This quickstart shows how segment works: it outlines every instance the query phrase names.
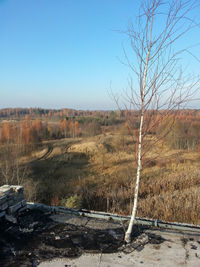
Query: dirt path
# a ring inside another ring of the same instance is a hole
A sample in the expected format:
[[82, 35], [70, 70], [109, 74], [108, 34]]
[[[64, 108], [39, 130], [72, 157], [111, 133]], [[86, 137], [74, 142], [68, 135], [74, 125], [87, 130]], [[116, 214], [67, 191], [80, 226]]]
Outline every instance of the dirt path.
[[54, 155], [54, 153], [55, 151], [55, 154], [59, 154], [58, 150], [59, 152], [60, 150], [60, 154], [64, 153], [68, 153], [69, 148], [73, 145], [79, 143], [80, 143], [81, 140], [79, 139], [73, 139], [69, 138], [71, 139], [64, 139], [54, 141], [50, 141], [46, 143], [43, 144], [46, 145], [46, 150], [42, 156], [36, 158], [36, 160], [41, 161], [39, 160], [44, 160], [48, 158], [49, 158]]
[[49, 157], [53, 150], [53, 146], [49, 145], [48, 145], [47, 149], [48, 148], [44, 155], [37, 159], [38, 160], [48, 159], [46, 158]]

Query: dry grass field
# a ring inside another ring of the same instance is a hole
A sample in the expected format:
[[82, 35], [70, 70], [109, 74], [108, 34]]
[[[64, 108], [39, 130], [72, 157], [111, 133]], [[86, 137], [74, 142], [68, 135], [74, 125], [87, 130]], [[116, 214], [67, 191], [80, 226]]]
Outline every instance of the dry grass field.
[[[65, 205], [78, 208], [82, 207], [87, 209], [100, 210], [122, 214], [129, 214], [132, 206], [135, 179], [136, 175], [136, 162], [134, 154], [135, 150], [135, 141], [130, 135], [122, 135], [117, 132], [115, 134], [109, 133], [99, 135], [94, 137], [81, 139], [65, 139], [43, 143], [41, 150], [34, 153], [35, 159], [31, 158], [30, 166], [32, 177], [32, 185], [24, 183], [27, 191], [27, 196], [30, 200], [43, 202], [47, 204], [56, 205]], [[200, 154], [197, 152], [189, 152], [185, 150], [171, 150], [162, 141], [148, 151], [146, 157], [143, 163], [143, 168], [139, 193], [138, 210], [137, 216], [167, 220], [200, 224]], [[148, 143], [154, 140], [149, 136]]]

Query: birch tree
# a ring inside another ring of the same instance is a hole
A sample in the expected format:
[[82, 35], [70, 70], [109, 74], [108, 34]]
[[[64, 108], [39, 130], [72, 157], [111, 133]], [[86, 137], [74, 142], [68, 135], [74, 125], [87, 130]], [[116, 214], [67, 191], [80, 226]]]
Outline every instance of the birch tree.
[[[138, 149], [137, 150], [137, 166], [136, 181], [133, 206], [131, 218], [125, 237], [125, 242], [130, 242], [132, 230], [136, 217], [139, 187], [142, 167], [142, 160], [145, 154], [150, 148], [150, 144], [145, 142], [145, 138], [150, 128], [156, 127], [164, 120], [175, 114], [177, 109], [183, 108], [194, 96], [199, 84], [199, 79], [193, 75], [190, 75], [183, 69], [181, 60], [185, 53], [189, 54], [195, 57], [192, 53], [191, 46], [186, 47], [182, 47], [182, 42], [186, 42], [184, 38], [193, 29], [198, 26], [191, 17], [190, 13], [195, 7], [195, 2], [190, 0], [171, 0], [167, 1], [157, 0], [142, 0], [140, 10], [136, 23], [132, 24], [125, 33], [128, 35], [131, 45], [131, 49], [133, 53], [133, 61], [124, 49], [125, 61], [124, 63], [131, 69], [131, 75], [129, 81], [129, 89], [124, 96], [129, 105], [127, 109], [138, 110], [139, 114]], [[157, 141], [155, 139], [155, 147]]]

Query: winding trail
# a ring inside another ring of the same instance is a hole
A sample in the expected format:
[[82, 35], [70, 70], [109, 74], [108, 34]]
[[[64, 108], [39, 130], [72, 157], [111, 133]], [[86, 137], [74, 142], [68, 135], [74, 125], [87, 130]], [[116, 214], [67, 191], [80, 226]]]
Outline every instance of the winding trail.
[[42, 160], [47, 159], [48, 155], [49, 157], [50, 155], [51, 154], [53, 150], [53, 146], [49, 145], [46, 147], [48, 148], [45, 154], [36, 160]]

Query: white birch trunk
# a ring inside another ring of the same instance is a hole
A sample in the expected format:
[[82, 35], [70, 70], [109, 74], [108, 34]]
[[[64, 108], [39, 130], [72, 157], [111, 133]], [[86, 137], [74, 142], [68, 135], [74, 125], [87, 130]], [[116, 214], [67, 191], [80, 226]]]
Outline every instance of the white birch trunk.
[[139, 185], [140, 181], [141, 169], [142, 146], [143, 125], [143, 124], [145, 108], [145, 97], [146, 85], [146, 81], [148, 72], [149, 56], [150, 58], [151, 46], [152, 31], [153, 25], [153, 14], [152, 12], [151, 20], [151, 24], [149, 36], [149, 47], [148, 52], [146, 57], [146, 61], [145, 65], [144, 70], [143, 82], [141, 90], [141, 109], [140, 124], [138, 142], [138, 158], [137, 169], [136, 184], [135, 188], [134, 201], [131, 218], [129, 224], [128, 228], [125, 234], [125, 241], [128, 243], [132, 242], [131, 241], [131, 236], [132, 230], [136, 216], [137, 205], [138, 199]]
[[139, 184], [140, 180], [141, 164], [141, 158], [142, 146], [141, 148], [142, 142], [142, 132], [143, 122], [144, 114], [143, 113], [141, 114], [140, 123], [139, 138], [138, 155], [138, 160], [137, 173], [136, 182], [134, 198], [134, 203], [132, 211], [131, 219], [127, 230], [125, 236], [125, 241], [130, 244], [131, 238], [132, 229], [133, 227], [136, 215], [137, 204], [138, 198]]

